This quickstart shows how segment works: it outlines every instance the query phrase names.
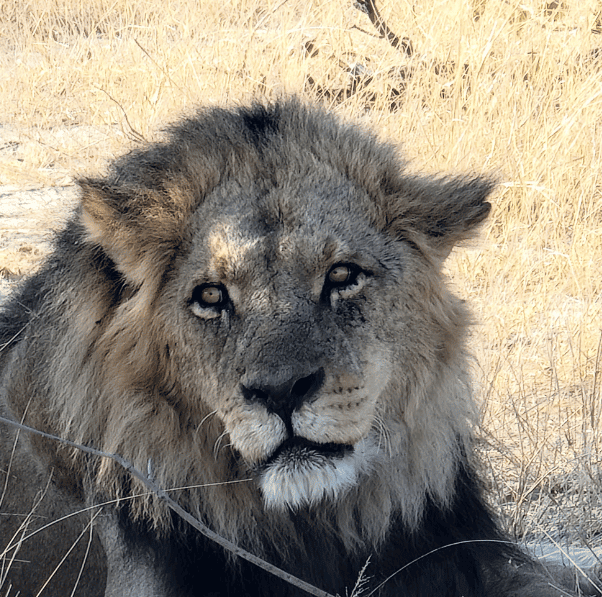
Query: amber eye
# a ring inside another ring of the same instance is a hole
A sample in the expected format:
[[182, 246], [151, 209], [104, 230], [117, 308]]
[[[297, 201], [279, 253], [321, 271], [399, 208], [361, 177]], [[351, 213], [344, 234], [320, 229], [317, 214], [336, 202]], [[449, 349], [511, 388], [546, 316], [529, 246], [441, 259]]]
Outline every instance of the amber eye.
[[213, 305], [220, 303], [222, 300], [222, 292], [220, 288], [212, 286], [203, 288], [200, 294], [201, 303], [202, 302]]
[[223, 286], [214, 284], [204, 284], [206, 285], [197, 286], [193, 291], [191, 302], [197, 304], [203, 308], [222, 308], [228, 303], [228, 296], [226, 290]]
[[352, 285], [356, 282], [359, 275], [362, 271], [357, 265], [351, 264], [337, 264], [332, 267], [327, 276], [327, 282], [330, 287], [340, 287]]
[[345, 265], [338, 265], [331, 269], [328, 275], [328, 279], [331, 284], [338, 285], [343, 285], [351, 281], [352, 275], [353, 274], [352, 270], [349, 266]]
[[360, 289], [367, 273], [358, 266], [354, 264], [339, 263], [332, 266], [326, 277], [321, 299], [325, 301], [330, 301], [332, 296], [345, 299], [351, 297], [354, 293]]

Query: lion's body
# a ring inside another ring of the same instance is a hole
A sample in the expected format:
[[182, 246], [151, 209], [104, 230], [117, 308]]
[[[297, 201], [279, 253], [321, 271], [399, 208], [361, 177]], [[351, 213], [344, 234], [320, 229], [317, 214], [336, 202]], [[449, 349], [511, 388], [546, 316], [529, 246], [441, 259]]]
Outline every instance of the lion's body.
[[[530, 561], [504, 539], [484, 502], [472, 462], [471, 430], [475, 414], [464, 342], [469, 319], [462, 302], [448, 292], [440, 269], [454, 244], [468, 237], [489, 212], [490, 181], [408, 177], [392, 148], [318, 110], [288, 100], [269, 107], [206, 111], [170, 130], [168, 140], [137, 151], [117, 161], [106, 179], [81, 181], [83, 201], [42, 270], [8, 300], [0, 319], [3, 413], [41, 430], [124, 457], [164, 488], [183, 488], [172, 493], [178, 503], [227, 539], [332, 594], [351, 591], [365, 562], [371, 588], [396, 573], [377, 594], [419, 596], [545, 595], [543, 579], [524, 580], [509, 559], [534, 570]], [[87, 530], [71, 558], [83, 557], [90, 542], [89, 564], [80, 582], [80, 595], [102, 595], [108, 565], [107, 595], [302, 595], [301, 591], [249, 564], [237, 561], [174, 517], [164, 503], [113, 461], [96, 459], [43, 438], [24, 436], [1, 425], [3, 468], [36, 467], [35, 483], [31, 471], [9, 476], [2, 512], [23, 514], [32, 504], [26, 499], [52, 481], [36, 513], [51, 518], [79, 507], [123, 497], [118, 507], [106, 506], [96, 520], [108, 562]], [[57, 535], [52, 529], [25, 542], [17, 559], [35, 544], [35, 563], [13, 562], [9, 577], [22, 596], [40, 588], [38, 577], [49, 572], [44, 552]], [[65, 544], [73, 540], [98, 510], [92, 509], [60, 532]], [[80, 565], [70, 560], [61, 583], [77, 579]], [[0, 547], [9, 544], [17, 517], [3, 527]]]

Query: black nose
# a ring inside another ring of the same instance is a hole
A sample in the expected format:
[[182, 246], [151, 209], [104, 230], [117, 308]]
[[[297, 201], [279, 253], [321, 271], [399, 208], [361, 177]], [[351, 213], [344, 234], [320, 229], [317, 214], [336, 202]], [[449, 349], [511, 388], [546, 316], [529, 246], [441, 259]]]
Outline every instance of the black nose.
[[242, 384], [242, 393], [247, 400], [260, 402], [270, 411], [280, 416], [288, 426], [292, 413], [306, 401], [316, 394], [324, 382], [324, 372], [322, 368], [308, 375], [303, 377], [295, 376], [281, 382], [277, 376], [265, 376], [259, 375]]

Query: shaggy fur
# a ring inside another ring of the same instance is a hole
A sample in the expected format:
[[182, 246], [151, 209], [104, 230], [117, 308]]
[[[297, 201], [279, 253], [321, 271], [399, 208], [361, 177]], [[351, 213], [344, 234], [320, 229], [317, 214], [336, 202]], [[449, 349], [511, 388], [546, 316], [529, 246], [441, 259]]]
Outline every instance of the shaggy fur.
[[[173, 498], [221, 535], [332, 594], [350, 592], [365, 561], [371, 589], [385, 581], [378, 595], [497, 596], [554, 594], [543, 571], [506, 540], [485, 504], [472, 462], [471, 429], [475, 419], [465, 345], [469, 318], [465, 306], [446, 287], [440, 267], [455, 244], [471, 236], [490, 211], [491, 180], [408, 176], [394, 148], [364, 131], [293, 99], [232, 110], [207, 109], [169, 129], [165, 141], [141, 148], [116, 161], [105, 178], [81, 179], [82, 201], [43, 268], [9, 299], [0, 317], [2, 411], [34, 427], [126, 458], [165, 488], [177, 488]], [[3, 473], [12, 466], [3, 511], [22, 514], [30, 507], [22, 492], [32, 496], [52, 479], [36, 514], [54, 517], [82, 506], [123, 498], [117, 505], [106, 506], [96, 520], [104, 550], [89, 531], [70, 557], [82, 559], [88, 535], [92, 549], [79, 594], [102, 595], [106, 568], [107, 596], [298, 595], [302, 592], [247, 563], [237, 561], [174, 518], [166, 506], [110, 459], [101, 461], [38, 437], [22, 437], [3, 427]], [[42, 539], [25, 540], [16, 558], [33, 560], [35, 569], [14, 561], [9, 576], [22, 595], [35, 590], [61, 550]], [[55, 595], [78, 577], [78, 562], [62, 566]], [[65, 524], [63, 545], [75, 540], [90, 514]], [[2, 546], [10, 542], [19, 517], [2, 528]]]

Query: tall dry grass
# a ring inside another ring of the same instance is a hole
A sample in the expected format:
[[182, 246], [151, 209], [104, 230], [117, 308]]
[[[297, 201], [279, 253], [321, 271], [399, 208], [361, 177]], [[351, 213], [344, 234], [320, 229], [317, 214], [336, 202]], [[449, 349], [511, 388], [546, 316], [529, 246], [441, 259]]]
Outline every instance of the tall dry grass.
[[[270, 97], [292, 92], [309, 95], [308, 76], [323, 89], [338, 90], [350, 82], [343, 66], [361, 65], [374, 76], [366, 96], [353, 96], [332, 108], [366, 123], [403, 144], [412, 168], [430, 171], [495, 173], [500, 181], [493, 214], [479, 242], [454, 253], [448, 268], [457, 290], [474, 305], [477, 323], [472, 336], [477, 384], [483, 399], [482, 449], [494, 497], [514, 531], [525, 537], [552, 536], [591, 544], [602, 529], [600, 500], [602, 337], [602, 70], [601, 6], [598, 0], [547, 2], [536, 0], [381, 0], [378, 7], [394, 32], [411, 37], [416, 53], [410, 60], [377, 36], [368, 19], [347, 0], [174, 0], [1, 0], [0, 11], [0, 183], [17, 185], [66, 184], [73, 173], [101, 169], [109, 158], [196, 104], [239, 102], [259, 94]], [[404, 91], [397, 109], [390, 110], [391, 90]]]

